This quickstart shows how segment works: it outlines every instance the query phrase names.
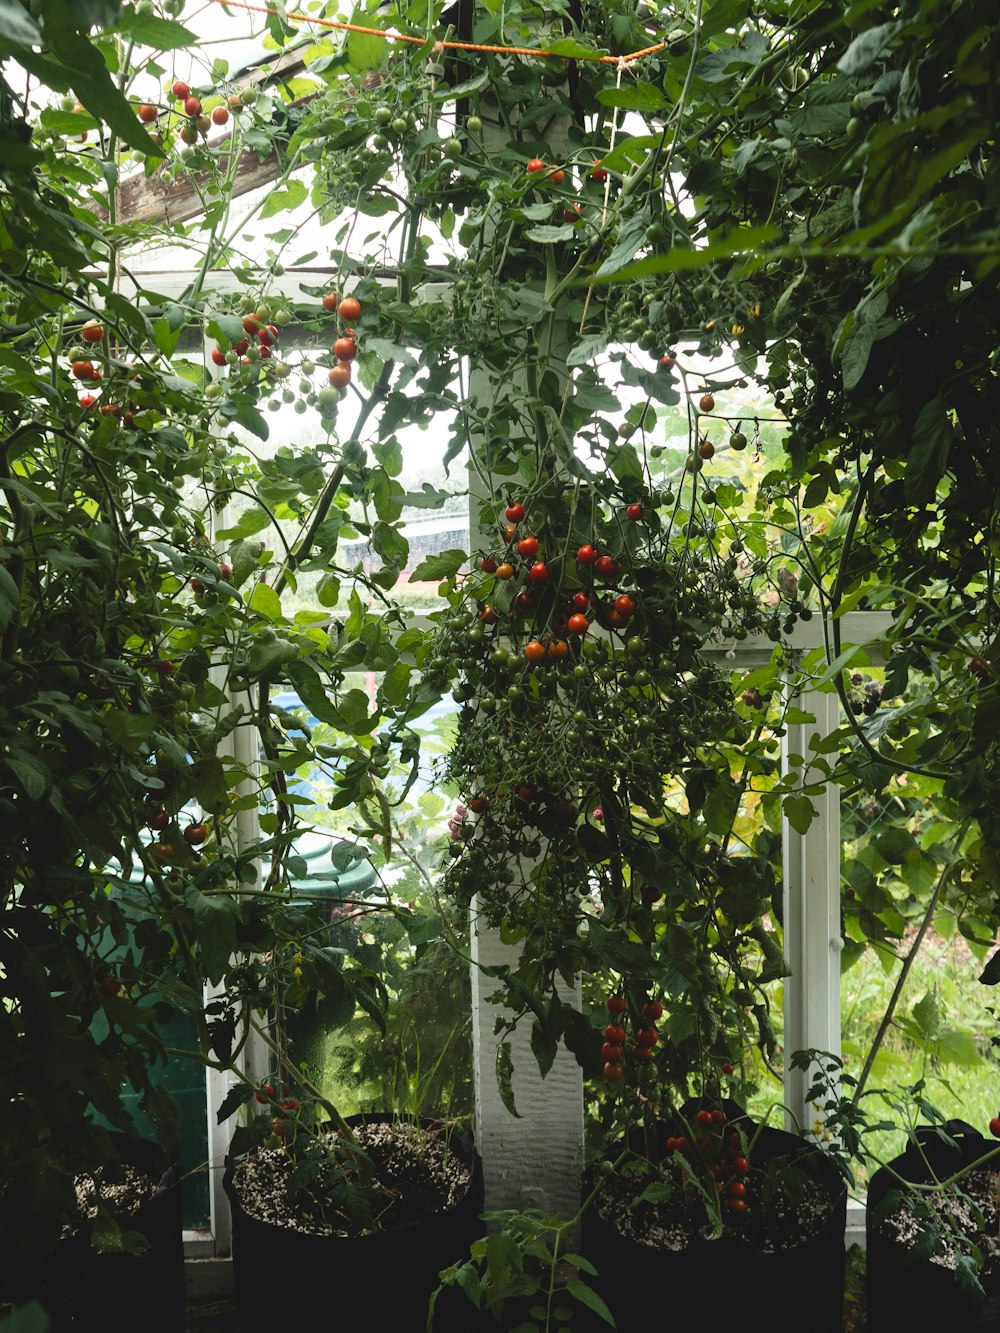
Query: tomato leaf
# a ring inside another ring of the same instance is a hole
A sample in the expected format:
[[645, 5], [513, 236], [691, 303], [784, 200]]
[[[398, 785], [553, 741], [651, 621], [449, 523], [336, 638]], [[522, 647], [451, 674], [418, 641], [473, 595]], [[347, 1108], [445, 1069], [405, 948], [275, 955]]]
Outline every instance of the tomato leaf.
[[565, 1290], [575, 1297], [580, 1303], [594, 1312], [606, 1323], [613, 1328], [617, 1326], [614, 1318], [604, 1301], [594, 1290], [577, 1278], [570, 1278], [566, 1285]]
[[229, 1089], [217, 1112], [217, 1123], [221, 1124], [241, 1107], [251, 1100], [254, 1094], [254, 1089], [247, 1084], [237, 1083]]
[[918, 415], [912, 431], [911, 447], [907, 457], [904, 486], [907, 499], [912, 502], [924, 500], [933, 496], [936, 487], [944, 473], [954, 433], [945, 403], [940, 396], [936, 396], [924, 405]]
[[295, 208], [304, 203], [308, 196], [308, 187], [302, 180], [291, 179], [286, 182], [284, 188], [270, 192], [266, 201], [262, 208], [259, 216], [263, 219], [268, 218], [282, 211]]
[[521, 1118], [516, 1108], [512, 1083], [513, 1071], [512, 1049], [509, 1041], [498, 1043], [496, 1054], [496, 1072], [499, 1092], [503, 1104], [510, 1114], [517, 1118]]
[[163, 52], [197, 45], [200, 37], [179, 22], [154, 15], [140, 13], [132, 6], [127, 6], [115, 30], [130, 37], [138, 44]]
[[429, 581], [443, 581], [453, 578], [467, 560], [467, 553], [463, 550], [452, 548], [443, 552], [428, 556], [410, 573], [410, 582]]
[[596, 93], [597, 100], [606, 106], [627, 110], [646, 112], [654, 112], [663, 109], [667, 104], [666, 99], [661, 91], [651, 83], [640, 83], [634, 85], [601, 89]]
[[805, 835], [817, 813], [809, 798], [805, 796], [792, 794], [782, 798], [782, 811], [794, 830], [801, 835]]
[[248, 607], [273, 622], [283, 620], [283, 614], [281, 600], [277, 592], [267, 584], [258, 582], [253, 589], [247, 603]]

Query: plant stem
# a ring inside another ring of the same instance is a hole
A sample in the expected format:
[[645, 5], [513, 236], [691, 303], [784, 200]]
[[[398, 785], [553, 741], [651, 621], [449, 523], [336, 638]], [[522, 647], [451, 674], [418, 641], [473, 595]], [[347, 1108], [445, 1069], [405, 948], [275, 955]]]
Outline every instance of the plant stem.
[[[891, 1023], [910, 971], [934, 916], [939, 898], [949, 877], [954, 870], [956, 861], [943, 867], [930, 899], [916, 936], [905, 958], [884, 1015], [869, 1051], [852, 1098], [852, 1106], [857, 1106], [872, 1070], [875, 1059]], [[960, 848], [971, 822], [970, 816], [964, 821], [954, 839], [956, 851]]]

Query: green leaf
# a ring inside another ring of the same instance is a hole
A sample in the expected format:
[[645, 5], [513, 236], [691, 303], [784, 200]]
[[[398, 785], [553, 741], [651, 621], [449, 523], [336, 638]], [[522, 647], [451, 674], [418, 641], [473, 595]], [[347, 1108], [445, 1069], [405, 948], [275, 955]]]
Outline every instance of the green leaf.
[[230, 802], [230, 791], [221, 759], [213, 755], [198, 760], [190, 766], [188, 773], [194, 796], [203, 808], [212, 813], [220, 813], [226, 810]]
[[287, 180], [283, 189], [275, 190], [270, 193], [260, 212], [260, 217], [264, 219], [272, 216], [281, 211], [298, 207], [307, 199], [309, 191], [307, 186], [302, 180]]
[[122, 710], [114, 710], [106, 714], [104, 720], [108, 734], [113, 743], [130, 752], [137, 752], [151, 736], [155, 726], [155, 718], [149, 714], [135, 714]]
[[277, 592], [267, 584], [260, 582], [255, 585], [247, 603], [249, 608], [273, 622], [281, 621], [283, 617], [281, 599]]
[[968, 1068], [981, 1065], [983, 1057], [976, 1040], [975, 1034], [971, 1029], [954, 1027], [945, 1029], [939, 1036], [935, 1044], [940, 1059], [946, 1063]]
[[899, 21], [894, 20], [870, 28], [858, 35], [851, 43], [838, 63], [838, 69], [843, 73], [852, 77], [865, 73], [887, 48], [902, 25]]
[[4, 756], [5, 764], [28, 799], [33, 801], [41, 798], [45, 791], [49, 780], [48, 772], [44, 764], [33, 756], [22, 753], [16, 755], [9, 753]]
[[221, 1124], [237, 1110], [251, 1100], [254, 1094], [254, 1089], [250, 1086], [241, 1082], [231, 1087], [227, 1093], [217, 1112], [217, 1123]]
[[436, 88], [432, 96], [432, 102], [445, 102], [463, 98], [479, 92], [486, 87], [489, 81], [489, 74], [486, 70], [482, 73], [453, 86], [444, 84]]
[[180, 338], [181, 330], [172, 328], [167, 318], [161, 317], [153, 324], [153, 334], [159, 349], [166, 357], [172, 357]]
[[548, 224], [535, 226], [527, 230], [525, 234], [526, 238], [541, 244], [551, 244], [569, 239], [574, 235], [576, 229], [573, 223], [567, 222], [560, 224]]
[[232, 954], [236, 951], [236, 926], [239, 915], [239, 909], [234, 899], [223, 893], [205, 894], [190, 884], [185, 891], [185, 902], [193, 914], [197, 929], [196, 940], [208, 978], [214, 983], [220, 981], [227, 971]]
[[516, 1109], [512, 1084], [513, 1070], [512, 1050], [510, 1041], [499, 1042], [496, 1051], [496, 1071], [499, 1091], [503, 1104], [510, 1114], [517, 1118], [521, 1118]]
[[197, 35], [181, 23], [151, 14], [138, 13], [133, 6], [127, 6], [116, 30], [130, 37], [138, 44], [164, 52], [198, 45], [199, 39]]
[[337, 706], [344, 727], [354, 735], [369, 735], [377, 724], [379, 719], [379, 712], [369, 715], [369, 698], [366, 692], [360, 689], [351, 689], [338, 697]]
[[780, 235], [778, 230], [771, 224], [746, 228], [736, 227], [704, 246], [675, 247], [664, 253], [658, 253], [615, 269], [610, 267], [615, 256], [604, 262], [593, 279], [595, 283], [621, 282], [648, 275], [699, 268], [742, 254], [755, 254]]
[[[385, 38], [373, 36], [365, 33], [350, 31], [347, 36], [346, 49], [349, 65], [352, 71], [362, 73], [366, 71], [380, 68], [388, 58], [387, 48], [391, 45]], [[372, 27], [371, 15], [366, 8], [362, 7], [353, 11], [349, 20], [351, 24], [360, 27]]]
[[216, 408], [222, 416], [234, 421], [262, 440], [268, 440], [269, 428], [265, 419], [249, 399], [240, 394], [235, 394], [219, 401]]
[[596, 100], [609, 107], [644, 112], [654, 112], [665, 108], [667, 104], [666, 99], [658, 88], [648, 83], [640, 83], [617, 88], [611, 87], [598, 91]]
[[608, 48], [585, 45], [573, 37], [564, 37], [548, 44], [546, 49], [553, 54], [568, 59], [575, 59], [591, 60], [596, 56], [609, 54]]
[[240, 341], [244, 335], [243, 325], [240, 317], [225, 312], [215, 311], [208, 315], [207, 332], [219, 342], [235, 343]]
[[244, 539], [257, 534], [269, 526], [271, 522], [271, 515], [263, 509], [255, 508], [248, 510], [240, 517], [235, 525], [229, 528], [219, 530], [216, 534], [217, 539], [224, 540]]
[[441, 581], [453, 578], [467, 559], [467, 552], [455, 548], [451, 548], [443, 552], [426, 557], [410, 574], [410, 582], [427, 581]]
[[104, 123], [121, 139], [133, 148], [158, 157], [164, 156], [162, 150], [155, 145], [145, 127], [137, 118], [134, 110], [112, 79], [100, 50], [80, 31], [73, 8], [66, 0], [45, 0], [45, 35], [53, 54], [64, 68], [72, 88], [82, 105], [98, 120]]
[[617, 1327], [613, 1316], [605, 1303], [599, 1295], [578, 1278], [570, 1278], [566, 1285], [565, 1290], [573, 1296], [579, 1302], [594, 1312], [606, 1323], [613, 1328]]
[[6, 40], [30, 47], [42, 44], [41, 34], [33, 18], [17, 0], [0, 0], [0, 32]]
[[900, 864], [908, 855], [917, 853], [917, 846], [912, 834], [905, 828], [898, 826], [891, 826], [874, 839], [874, 846], [877, 852], [890, 864]]
[[951, 423], [945, 403], [939, 395], [923, 406], [914, 424], [911, 439], [911, 447], [907, 458], [904, 485], [906, 497], [910, 502], [925, 500], [932, 497], [945, 470], [953, 434]]
[[803, 795], [791, 794], [782, 799], [782, 810], [792, 828], [801, 835], [805, 835], [817, 813], [808, 797]]

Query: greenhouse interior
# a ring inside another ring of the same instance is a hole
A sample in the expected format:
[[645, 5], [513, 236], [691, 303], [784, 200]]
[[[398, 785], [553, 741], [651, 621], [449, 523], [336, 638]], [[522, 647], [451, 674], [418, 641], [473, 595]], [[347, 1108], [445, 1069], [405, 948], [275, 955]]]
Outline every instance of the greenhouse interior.
[[1000, 169], [997, 158], [1000, 12], [993, 0], [483, 0], [268, 0], [0, 0], [0, 1324], [7, 1333], [225, 1333], [269, 1327], [410, 1333], [961, 1333], [1000, 1328], [1000, 725]]

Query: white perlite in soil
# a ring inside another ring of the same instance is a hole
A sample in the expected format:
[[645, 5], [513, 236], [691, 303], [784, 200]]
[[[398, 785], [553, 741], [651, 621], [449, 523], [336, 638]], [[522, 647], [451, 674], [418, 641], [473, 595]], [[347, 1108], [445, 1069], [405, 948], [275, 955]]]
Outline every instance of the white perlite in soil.
[[[694, 1241], [710, 1239], [712, 1229], [703, 1200], [691, 1186], [685, 1189], [682, 1172], [675, 1160], [667, 1159], [651, 1176], [611, 1176], [594, 1203], [603, 1220], [616, 1228], [619, 1234], [639, 1245], [677, 1252], [687, 1249]], [[805, 1176], [796, 1176], [793, 1189], [786, 1190], [772, 1178], [768, 1183], [766, 1205], [761, 1203], [753, 1174], [749, 1175], [746, 1211], [738, 1215], [726, 1213], [726, 1234], [743, 1237], [767, 1254], [796, 1247], [818, 1233], [832, 1212], [834, 1200], [823, 1185]], [[651, 1181], [669, 1188], [671, 1197], [663, 1202], [636, 1201]]]
[[980, 1249], [984, 1260], [984, 1272], [996, 1272], [1000, 1265], [1000, 1175], [984, 1167], [972, 1172], [957, 1185], [938, 1190], [920, 1191], [916, 1198], [932, 1211], [932, 1219], [921, 1219], [914, 1207], [914, 1198], [905, 1195], [899, 1206], [881, 1222], [880, 1230], [903, 1247], [913, 1247], [931, 1226], [940, 1238], [938, 1250], [929, 1256], [929, 1262], [954, 1271], [960, 1252], [969, 1253], [974, 1246]]
[[79, 1220], [64, 1226], [63, 1237], [69, 1236], [80, 1230], [84, 1222], [97, 1217], [99, 1200], [107, 1204], [119, 1215], [132, 1213], [154, 1196], [159, 1180], [137, 1167], [123, 1164], [116, 1174], [116, 1179], [106, 1179], [100, 1170], [92, 1174], [88, 1173], [77, 1176], [74, 1181]]
[[[403, 1122], [366, 1124], [354, 1128], [360, 1146], [374, 1166], [374, 1180], [367, 1185], [374, 1199], [371, 1231], [389, 1230], [428, 1218], [459, 1201], [469, 1189], [470, 1170], [448, 1147], [446, 1135]], [[331, 1150], [327, 1168], [306, 1185], [292, 1191], [293, 1159], [285, 1147], [260, 1148], [246, 1156], [236, 1167], [232, 1176], [244, 1210], [252, 1217], [304, 1233], [324, 1235], [362, 1233], [330, 1204], [331, 1189], [344, 1186], [344, 1172], [332, 1151], [338, 1139], [331, 1130], [319, 1140]]]

